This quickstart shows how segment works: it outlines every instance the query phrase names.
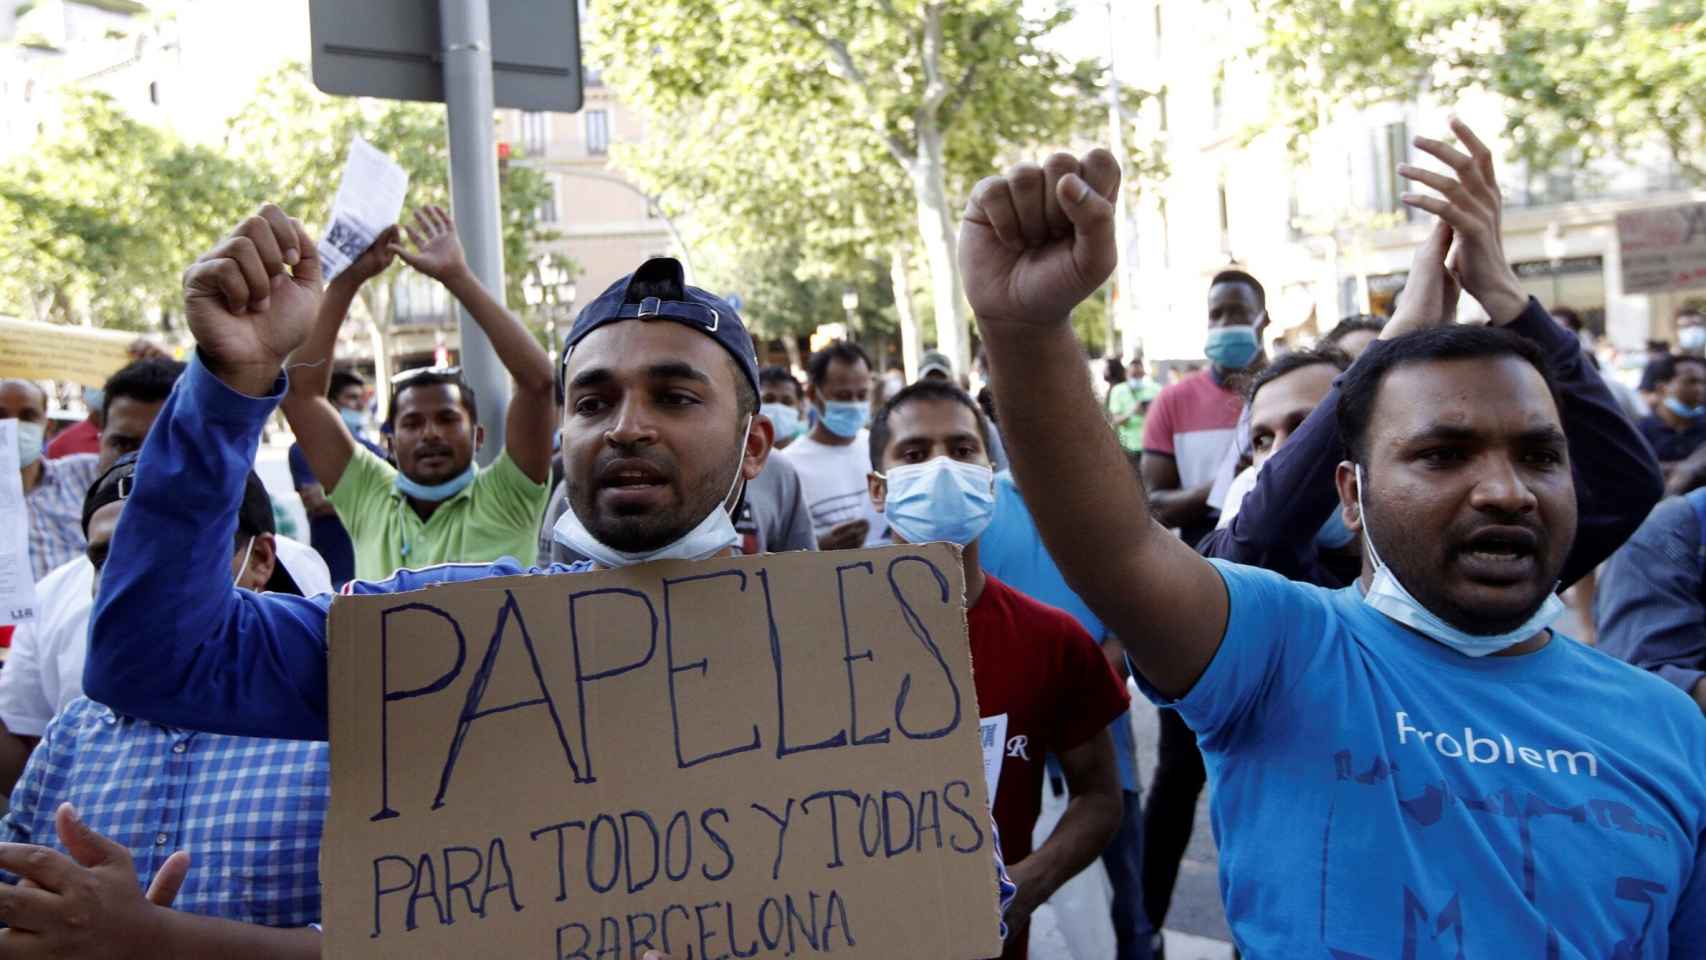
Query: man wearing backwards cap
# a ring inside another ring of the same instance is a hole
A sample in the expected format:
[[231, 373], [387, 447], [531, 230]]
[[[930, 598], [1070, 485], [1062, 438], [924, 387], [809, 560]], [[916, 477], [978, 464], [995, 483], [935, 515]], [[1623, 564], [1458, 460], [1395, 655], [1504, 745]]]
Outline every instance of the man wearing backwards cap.
[[[320, 267], [313, 242], [300, 223], [269, 203], [185, 273], [186, 314], [198, 352], [148, 438], [118, 538], [131, 547], [108, 564], [92, 620], [85, 686], [91, 697], [127, 714], [160, 723], [239, 735], [325, 740], [327, 733], [326, 618], [332, 599], [207, 589], [219, 579], [231, 524], [206, 524], [192, 504], [233, 502], [262, 428], [286, 385], [281, 364], [308, 334], [320, 301]], [[739, 540], [729, 514], [769, 456], [773, 428], [757, 413], [758, 375], [751, 339], [727, 302], [683, 282], [681, 265], [672, 259], [653, 259], [610, 287], [580, 313], [567, 339], [563, 368], [562, 453], [570, 507], [557, 524], [556, 538], [592, 562], [534, 570], [555, 575], [667, 558], [700, 559], [727, 554]], [[352, 581], [343, 590], [359, 594], [386, 593], [524, 572], [513, 560], [400, 571], [382, 582]], [[0, 846], [0, 867], [14, 855]]]
[[[35, 859], [7, 863], [0, 882], [16, 884], [20, 873], [38, 885], [32, 889], [7, 888], [18, 898], [2, 914], [10, 929], [0, 935], [0, 956], [28, 948], [53, 956], [319, 956], [319, 936], [308, 925], [320, 921], [319, 840], [329, 794], [329, 760], [326, 743], [194, 733], [133, 718], [75, 694], [50, 724], [25, 770], [0, 831], [13, 851], [32, 851]], [[313, 550], [275, 536], [271, 503], [257, 476], [250, 471], [236, 517], [236, 535], [224, 542], [221, 576], [245, 591], [267, 589], [300, 596], [301, 590], [329, 588], [329, 573]], [[133, 485], [137, 456], [127, 453], [89, 489], [81, 513], [97, 584], [107, 562], [140, 545], [134, 538], [113, 547], [112, 536]], [[80, 917], [63, 908], [76, 890], [100, 890], [100, 907]], [[139, 881], [153, 878], [146, 897]]]

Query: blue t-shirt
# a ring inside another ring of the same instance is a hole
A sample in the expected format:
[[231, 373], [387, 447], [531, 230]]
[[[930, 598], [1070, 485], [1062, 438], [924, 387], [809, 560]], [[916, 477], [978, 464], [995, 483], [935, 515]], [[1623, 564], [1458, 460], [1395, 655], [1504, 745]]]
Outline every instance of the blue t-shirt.
[[[979, 539], [979, 561], [984, 570], [1026, 596], [1058, 608], [1074, 618], [1094, 640], [1101, 644], [1106, 634], [1104, 625], [1077, 594], [1070, 588], [1046, 549], [1010, 473], [1004, 470], [996, 475], [997, 502], [991, 522]], [[1122, 788], [1131, 792], [1139, 791], [1135, 762], [1136, 748], [1129, 711], [1120, 715], [1110, 726]]]
[[1706, 722], [1691, 699], [1662, 680], [1559, 635], [1534, 654], [1469, 658], [1396, 624], [1363, 603], [1357, 585], [1333, 592], [1253, 568], [1215, 561], [1231, 596], [1223, 645], [1191, 691], [1174, 705], [1199, 737], [1212, 786], [1212, 821], [1220, 852], [1221, 890], [1230, 924], [1246, 956], [1360, 958], [1534, 957], [1567, 960], [1706, 957], [1706, 869], [1701, 854], [1706, 818]]

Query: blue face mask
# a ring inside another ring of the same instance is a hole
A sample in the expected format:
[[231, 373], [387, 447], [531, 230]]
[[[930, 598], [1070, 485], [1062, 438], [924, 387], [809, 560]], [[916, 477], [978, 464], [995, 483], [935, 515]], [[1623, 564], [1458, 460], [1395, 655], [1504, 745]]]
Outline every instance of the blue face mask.
[[891, 526], [909, 543], [950, 542], [965, 546], [977, 539], [992, 520], [995, 501], [993, 472], [988, 466], [958, 461], [944, 456], [919, 464], [908, 464], [891, 468], [883, 478], [888, 482], [884, 513]]
[[1204, 353], [1213, 363], [1225, 370], [1241, 370], [1248, 366], [1259, 353], [1260, 345], [1253, 327], [1246, 324], [1209, 329]]
[[799, 412], [795, 407], [780, 403], [761, 404], [760, 412], [770, 420], [774, 427], [776, 441], [780, 442], [791, 438], [800, 432], [801, 424]]
[[1665, 406], [1673, 413], [1685, 419], [1694, 420], [1706, 415], [1706, 405], [1691, 407], [1685, 405], [1672, 396], [1665, 399]]
[[406, 496], [429, 502], [441, 502], [454, 496], [470, 485], [477, 476], [478, 468], [477, 464], [470, 464], [467, 470], [456, 477], [435, 485], [426, 485], [410, 479], [400, 471], [395, 475], [395, 489]]
[[104, 404], [104, 392], [103, 388], [84, 387], [82, 391], [82, 398], [85, 405], [91, 412], [103, 410]]
[[340, 407], [339, 414], [344, 423], [351, 433], [359, 436], [365, 431], [367, 422], [366, 414], [361, 411]]
[[1472, 634], [1446, 623], [1413, 597], [1381, 560], [1370, 536], [1367, 515], [1362, 506], [1363, 474], [1358, 464], [1357, 477], [1359, 515], [1363, 517], [1364, 542], [1376, 572], [1363, 599], [1366, 604], [1390, 618], [1467, 656], [1476, 658], [1496, 653], [1523, 642], [1545, 629], [1565, 612], [1565, 607], [1555, 590], [1549, 592], [1545, 600], [1531, 617], [1516, 629], [1498, 634]]
[[861, 402], [846, 402], [829, 401], [824, 404], [819, 419], [831, 433], [843, 438], [854, 438], [865, 425], [868, 413], [868, 404]]

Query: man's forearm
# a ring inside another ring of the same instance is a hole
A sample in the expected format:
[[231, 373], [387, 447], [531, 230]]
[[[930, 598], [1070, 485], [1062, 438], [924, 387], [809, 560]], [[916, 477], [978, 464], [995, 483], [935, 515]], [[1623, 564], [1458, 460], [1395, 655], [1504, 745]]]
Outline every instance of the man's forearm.
[[162, 908], [165, 912], [163, 938], [174, 960], [226, 960], [231, 957], [249, 957], [269, 960], [317, 960], [321, 952], [321, 933], [311, 928], [275, 928]]
[[518, 392], [544, 395], [549, 399], [553, 390], [553, 372], [548, 356], [524, 325], [485, 288], [471, 270], [463, 269], [444, 278], [444, 286], [468, 311], [490, 341], [495, 353], [515, 382]]
[[1062, 885], [1083, 870], [1100, 855], [1119, 828], [1123, 812], [1122, 802], [1116, 790], [1073, 795], [1058, 824], [1045, 842], [1024, 860], [1009, 869], [1018, 888], [1020, 901], [1033, 909], [1053, 895]]
[[1083, 352], [1069, 325], [1065, 323], [1019, 330], [991, 324], [983, 331], [991, 373], [991, 382], [1018, 488], [1050, 492], [1028, 502], [1045, 543], [1070, 584], [1095, 607], [1099, 598], [1129, 595], [1133, 586], [1123, 566], [1108, 559], [1130, 556], [1134, 544], [1159, 531], [1150, 520], [1150, 505], [1141, 482], [1110, 482], [1110, 478], [1131, 477], [1130, 465], [1112, 432], [1101, 426], [1101, 413], [1084, 371]]
[[284, 402], [288, 403], [292, 397], [324, 397], [329, 387], [338, 333], [358, 292], [358, 285], [345, 281], [346, 273], [326, 286], [315, 324], [307, 340], [293, 353], [288, 362], [290, 387]]
[[1208, 509], [1208, 498], [1212, 490], [1212, 483], [1184, 489], [1149, 491], [1147, 495], [1151, 513], [1160, 524], [1169, 527], [1185, 527], [1200, 521]]

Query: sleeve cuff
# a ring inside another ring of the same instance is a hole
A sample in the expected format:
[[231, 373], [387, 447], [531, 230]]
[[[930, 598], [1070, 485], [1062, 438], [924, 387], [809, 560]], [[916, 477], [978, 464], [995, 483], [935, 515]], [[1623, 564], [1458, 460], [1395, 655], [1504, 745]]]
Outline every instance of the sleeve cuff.
[[204, 365], [198, 348], [192, 356], [182, 377], [183, 387], [194, 401], [198, 409], [208, 418], [246, 423], [259, 422], [271, 415], [285, 391], [288, 381], [282, 370], [275, 380], [272, 391], [264, 397], [252, 397], [230, 388]]

